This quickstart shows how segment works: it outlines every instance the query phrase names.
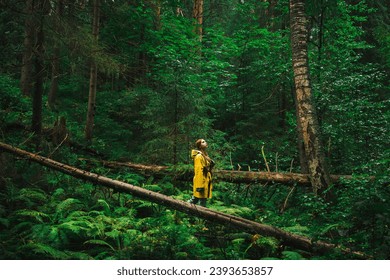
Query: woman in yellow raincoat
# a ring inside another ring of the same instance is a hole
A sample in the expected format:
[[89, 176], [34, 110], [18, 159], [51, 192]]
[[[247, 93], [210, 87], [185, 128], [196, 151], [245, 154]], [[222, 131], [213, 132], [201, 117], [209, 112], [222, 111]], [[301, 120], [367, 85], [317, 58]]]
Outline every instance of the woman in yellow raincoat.
[[194, 166], [193, 189], [193, 194], [192, 198], [187, 202], [195, 204], [199, 203], [200, 205], [206, 207], [206, 200], [212, 197], [212, 169], [214, 165], [214, 161], [209, 157], [206, 151], [208, 146], [207, 142], [203, 139], [198, 139], [195, 144], [197, 149], [191, 150], [191, 156], [194, 161]]

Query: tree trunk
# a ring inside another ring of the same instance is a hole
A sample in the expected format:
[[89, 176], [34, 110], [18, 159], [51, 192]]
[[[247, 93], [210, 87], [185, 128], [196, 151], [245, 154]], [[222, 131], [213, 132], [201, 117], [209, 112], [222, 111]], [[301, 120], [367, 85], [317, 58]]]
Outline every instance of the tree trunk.
[[178, 125], [179, 119], [179, 107], [178, 109], [179, 103], [179, 95], [177, 85], [175, 82], [174, 91], [174, 99], [173, 103], [174, 107], [173, 114], [174, 112], [173, 121], [173, 163], [175, 166], [178, 162], [177, 158], [178, 152], [178, 145], [179, 123]]
[[161, 11], [162, 9], [161, 4], [161, 0], [154, 0], [153, 4], [152, 5], [154, 10], [155, 18], [155, 30], [161, 30]]
[[302, 131], [301, 124], [299, 121], [299, 113], [298, 115], [299, 110], [298, 103], [294, 89], [292, 89], [293, 94], [294, 96], [294, 100], [297, 124], [296, 130], [297, 136], [297, 145], [299, 158], [300, 164], [300, 172], [304, 174], [309, 174], [308, 161], [306, 157], [305, 149], [303, 139], [303, 135]]
[[21, 91], [24, 96], [31, 96], [32, 82], [32, 68], [33, 48], [35, 40], [35, 32], [36, 26], [34, 16], [34, 7], [33, 0], [27, 0], [25, 10], [25, 35], [23, 45], [24, 45], [21, 70], [20, 85]]
[[[213, 179], [217, 181], [222, 181], [234, 183], [256, 184], [257, 183], [267, 183], [272, 182], [287, 185], [299, 184], [305, 186], [311, 183], [308, 174], [290, 173], [264, 172], [244, 171], [219, 170], [215, 170], [213, 173]], [[135, 172], [148, 176], [154, 176], [159, 178], [167, 176], [171, 176], [176, 180], [191, 181], [193, 177], [193, 168], [184, 169], [177, 170], [173, 167], [153, 165], [147, 165], [128, 162], [102, 161], [97, 161], [101, 164], [108, 168], [127, 168], [132, 170]], [[336, 183], [341, 179], [352, 179], [352, 175], [331, 175], [330, 177], [332, 182]], [[82, 160], [92, 162], [96, 162], [96, 160], [91, 160], [83, 158]], [[370, 181], [375, 177], [369, 177]]]
[[301, 0], [290, 0], [290, 17], [291, 35], [292, 55], [294, 76], [295, 88], [295, 96], [297, 104], [297, 122], [299, 123], [309, 170], [310, 179], [313, 190], [315, 194], [326, 190], [330, 183], [329, 174], [325, 163], [322, 144], [320, 138], [320, 134], [317, 116], [315, 108], [309, 76], [307, 36], [308, 34], [304, 5], [305, 1]]
[[[316, 242], [306, 237], [287, 232], [279, 228], [259, 223], [239, 217], [227, 214], [185, 202], [174, 199], [168, 196], [138, 187], [130, 184], [115, 180], [82, 170], [76, 168], [14, 147], [0, 142], [0, 150], [22, 157], [74, 177], [115, 189], [115, 190], [131, 194], [142, 199], [157, 203], [169, 208], [173, 209], [195, 216], [237, 228], [249, 233], [275, 237], [276, 238], [282, 240], [283, 244], [304, 250], [319, 253], [335, 249], [336, 245], [316, 240]], [[347, 254], [352, 252], [347, 249], [340, 249]]]
[[200, 42], [202, 40], [203, 32], [203, 0], [194, 0], [193, 11], [193, 18], [194, 18], [196, 22], [195, 23], [196, 25], [195, 30], [196, 34], [198, 34]]
[[37, 147], [40, 145], [40, 140], [42, 129], [42, 105], [43, 89], [44, 67], [44, 50], [43, 46], [44, 40], [44, 35], [43, 26], [44, 18], [45, 0], [41, 0], [36, 3], [37, 13], [37, 26], [36, 43], [34, 47], [35, 55], [35, 82], [32, 105], [33, 103], [32, 116], [32, 130], [35, 134]]
[[[89, 93], [88, 106], [87, 117], [85, 131], [85, 137], [87, 141], [91, 141], [93, 136], [94, 116], [95, 116], [96, 104], [97, 79], [97, 65], [94, 56], [97, 55], [93, 53], [91, 58], [90, 77]], [[99, 27], [100, 15], [100, 0], [93, 0], [93, 25], [92, 30], [93, 36], [95, 40], [96, 46], [98, 42]]]
[[[48, 96], [48, 103], [49, 107], [53, 110], [55, 108], [56, 98], [57, 100], [58, 87], [58, 83], [60, 72], [60, 48], [58, 43], [57, 42], [55, 43], [53, 59], [52, 63], [51, 84], [50, 90]], [[61, 20], [63, 13], [64, 9], [64, 5], [63, 0], [58, 0], [56, 11], [57, 12], [55, 16], [56, 28], [58, 33], [61, 34]]]

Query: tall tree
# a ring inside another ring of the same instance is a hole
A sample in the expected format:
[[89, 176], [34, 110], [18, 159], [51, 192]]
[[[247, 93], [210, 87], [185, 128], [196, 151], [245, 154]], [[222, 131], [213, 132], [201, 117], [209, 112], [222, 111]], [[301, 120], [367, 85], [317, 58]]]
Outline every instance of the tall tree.
[[23, 52], [21, 72], [20, 83], [21, 92], [22, 92], [24, 96], [30, 96], [31, 94], [32, 81], [33, 51], [33, 47], [35, 39], [35, 31], [36, 29], [35, 24], [34, 9], [35, 5], [33, 0], [27, 0], [25, 5], [25, 30], [23, 46]]
[[295, 94], [297, 109], [297, 119], [299, 132], [302, 136], [306, 158], [307, 159], [310, 178], [313, 189], [315, 194], [326, 189], [330, 183], [329, 174], [326, 166], [323, 152], [323, 148], [320, 137], [320, 132], [309, 75], [308, 54], [308, 35], [307, 22], [305, 12], [305, 0], [290, 0], [290, 24], [291, 34], [292, 56], [294, 76], [295, 90]]
[[[51, 81], [51, 85], [48, 97], [48, 103], [50, 107], [50, 108], [54, 108], [56, 100], [58, 89], [58, 83], [60, 72], [60, 48], [58, 42], [55, 43], [52, 65]], [[64, 0], [58, 0], [56, 4], [57, 5], [56, 9], [56, 13], [54, 14], [55, 27], [57, 32], [60, 33], [61, 25], [61, 19], [64, 9]]]
[[36, 27], [36, 39], [33, 48], [34, 57], [35, 75], [33, 98], [32, 103], [33, 103], [32, 114], [32, 130], [37, 137], [37, 147], [40, 143], [40, 139], [42, 128], [42, 107], [43, 87], [45, 66], [44, 65], [44, 18], [49, 12], [51, 8], [50, 1], [46, 0], [41, 0], [33, 2], [35, 13], [35, 23], [32, 25]]
[[193, 18], [197, 21], [195, 22], [196, 26], [195, 29], [197, 34], [199, 35], [199, 39], [202, 40], [203, 32], [203, 8], [204, 4], [203, 0], [194, 0], [193, 13]]
[[[93, 133], [94, 119], [96, 107], [96, 101], [97, 79], [97, 64], [94, 58], [95, 54], [92, 54], [91, 59], [90, 73], [89, 94], [88, 105], [87, 118], [85, 130], [85, 137], [88, 142], [92, 139]], [[93, 17], [92, 34], [96, 44], [97, 44], [98, 40], [100, 20], [100, 0], [93, 0]]]

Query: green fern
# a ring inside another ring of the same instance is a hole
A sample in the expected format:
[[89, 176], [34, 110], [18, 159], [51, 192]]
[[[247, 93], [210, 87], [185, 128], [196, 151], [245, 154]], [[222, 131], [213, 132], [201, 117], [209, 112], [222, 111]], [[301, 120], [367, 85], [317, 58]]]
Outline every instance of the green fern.
[[265, 257], [273, 256], [276, 252], [277, 251], [279, 246], [279, 242], [280, 241], [275, 238], [271, 237], [266, 237], [258, 235], [254, 235], [256, 236], [252, 236], [256, 239], [246, 248], [245, 252], [246, 254], [250, 254], [254, 256]]
[[88, 216], [93, 217], [97, 217], [102, 215], [104, 214], [100, 211], [96, 210], [93, 210], [88, 212]]
[[88, 236], [90, 231], [95, 227], [93, 223], [86, 220], [77, 220], [75, 221], [69, 221], [62, 223], [58, 226], [59, 229], [64, 230], [68, 232], [76, 235], [80, 237], [78, 238], [83, 238], [84, 236]]
[[54, 198], [58, 198], [64, 195], [65, 194], [65, 190], [62, 188], [58, 188], [53, 192], [52, 197]]
[[253, 210], [248, 207], [235, 205], [233, 204], [229, 206], [227, 206], [223, 204], [219, 205], [211, 205], [210, 208], [215, 210], [220, 211], [226, 214], [238, 216], [243, 217], [251, 217], [253, 212]]
[[301, 235], [305, 235], [307, 236], [309, 232], [309, 228], [308, 227], [297, 224], [296, 225], [288, 227], [284, 227], [283, 229], [289, 232]]
[[120, 207], [118, 207], [114, 209], [114, 215], [125, 216], [128, 218], [134, 218], [135, 214], [136, 214], [136, 210], [132, 208]]
[[28, 232], [29, 232], [34, 224], [33, 222], [29, 221], [21, 221], [23, 222], [16, 223], [15, 226], [12, 227], [12, 232], [16, 233], [21, 234]]
[[163, 190], [161, 186], [153, 184], [144, 184], [142, 187], [148, 190], [150, 190], [156, 192], [162, 192]]
[[116, 243], [116, 247], [119, 249], [121, 248], [121, 240], [123, 233], [116, 229], [113, 230], [108, 232], [105, 232], [105, 235], [111, 239], [112, 239], [112, 241]]
[[27, 209], [23, 209], [15, 212], [15, 215], [21, 217], [26, 218], [31, 218], [41, 223], [44, 223], [44, 219], [49, 220], [50, 220], [50, 216], [49, 215], [39, 211]]
[[18, 195], [19, 196], [15, 197], [15, 201], [20, 201], [25, 202], [28, 207], [30, 207], [37, 204], [41, 205], [42, 203], [47, 201], [47, 196], [45, 192], [39, 189], [25, 188], [21, 188], [23, 189], [19, 190]]
[[90, 221], [93, 221], [91, 217], [89, 216], [89, 212], [87, 212], [80, 210], [74, 210], [76, 211], [71, 211], [66, 218], [66, 220], [76, 220], [80, 219], [81, 220], [86, 219]]
[[116, 179], [123, 181], [127, 183], [136, 185], [140, 186], [145, 179], [143, 176], [137, 174], [131, 173], [129, 173], [123, 176], [118, 176]]
[[106, 236], [111, 238], [115, 240], [119, 238], [121, 234], [121, 232], [116, 229], [113, 230], [108, 232], [105, 232], [105, 234]]
[[109, 247], [112, 251], [115, 251], [114, 247], [113, 247], [108, 243], [102, 240], [89, 240], [83, 243], [86, 244], [100, 245]]
[[109, 215], [111, 212], [110, 206], [109, 205], [105, 200], [101, 199], [98, 200], [98, 205], [101, 205], [103, 208], [104, 214]]
[[24, 251], [30, 251], [32, 252], [40, 258], [51, 259], [62, 260], [67, 259], [70, 257], [66, 253], [46, 244], [40, 243], [36, 243], [32, 242], [25, 245], [20, 248], [20, 249]]
[[82, 205], [81, 201], [77, 199], [73, 198], [69, 198], [59, 203], [56, 208], [56, 212], [61, 213], [63, 213], [69, 210], [73, 210], [80, 209]]
[[288, 260], [303, 260], [305, 259], [302, 255], [297, 252], [293, 251], [284, 251], [282, 252], [283, 258], [283, 259]]
[[1, 225], [6, 228], [9, 228], [10, 222], [10, 220], [6, 218], [0, 218], [0, 225]]
[[64, 253], [67, 254], [68, 258], [68, 259], [75, 260], [91, 260], [94, 258], [89, 255], [89, 254], [82, 252], [69, 251], [65, 250]]
[[321, 230], [320, 235], [324, 235], [326, 234], [330, 231], [334, 229], [336, 229], [340, 227], [340, 224], [332, 224], [325, 227], [325, 228]]

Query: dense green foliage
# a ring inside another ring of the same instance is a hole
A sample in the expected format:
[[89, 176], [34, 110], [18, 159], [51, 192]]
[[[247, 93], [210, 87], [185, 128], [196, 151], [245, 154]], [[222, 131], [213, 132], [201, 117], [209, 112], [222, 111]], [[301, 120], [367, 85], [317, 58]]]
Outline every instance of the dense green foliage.
[[[288, 1], [205, 1], [204, 32], [201, 42], [194, 30], [194, 23], [191, 17], [192, 1], [161, 1], [161, 14], [156, 13], [155, 1], [138, 0], [128, 1], [102, 1], [99, 46], [94, 45], [91, 34], [91, 1], [78, 1], [65, 7], [65, 13], [58, 19], [55, 9], [45, 17], [45, 93], [49, 92], [54, 46], [61, 46], [61, 70], [56, 108], [43, 107], [44, 138], [39, 148], [35, 145], [30, 130], [32, 111], [31, 98], [21, 94], [19, 87], [25, 16], [17, 1], [2, 1], [0, 17], [0, 141], [43, 154], [56, 160], [184, 200], [191, 196], [191, 185], [168, 177], [160, 180], [135, 174], [129, 170], [111, 170], [97, 164], [90, 165], [79, 158], [88, 158], [183, 166], [190, 164], [189, 151], [197, 138], [206, 138], [210, 144], [209, 151], [219, 169], [266, 170], [262, 147], [271, 171], [300, 172], [299, 164], [292, 74], [288, 8]], [[272, 183], [244, 185], [215, 182], [214, 196], [209, 203], [210, 208], [279, 227], [288, 231], [347, 247], [365, 254], [365, 258], [388, 259], [390, 250], [389, 123], [390, 24], [387, 1], [306, 1], [310, 32], [310, 69], [326, 156], [332, 174], [356, 174], [355, 178], [330, 187], [333, 199], [329, 201], [312, 194], [310, 189], [297, 185], [292, 187]], [[245, 234], [231, 228], [204, 221], [131, 196], [93, 185], [0, 152], [0, 259], [300, 259], [346, 259], [354, 257], [333, 252], [326, 255], [316, 255], [286, 247], [274, 238]], [[87, 144], [83, 134], [87, 108], [89, 73], [89, 63], [92, 58], [98, 63], [99, 79], [93, 142]], [[50, 135], [53, 124], [61, 117], [65, 117], [70, 140], [54, 144]], [[59, 20], [62, 29], [53, 28]], [[375, 180], [369, 181], [366, 176], [375, 176]]]

